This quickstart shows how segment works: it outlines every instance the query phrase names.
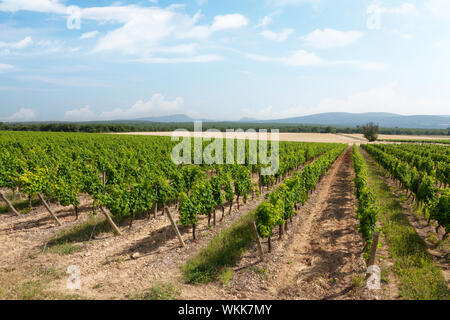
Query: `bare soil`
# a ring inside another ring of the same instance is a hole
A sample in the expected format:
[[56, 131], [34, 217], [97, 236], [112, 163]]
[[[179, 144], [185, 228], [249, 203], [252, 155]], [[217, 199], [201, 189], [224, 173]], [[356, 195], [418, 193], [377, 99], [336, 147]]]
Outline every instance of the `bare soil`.
[[[64, 225], [58, 228], [43, 207], [36, 208], [29, 214], [18, 217], [0, 215], [0, 288], [4, 289], [27, 281], [39, 270], [59, 270], [64, 273], [70, 265], [80, 266], [82, 279], [82, 290], [74, 292], [66, 288], [67, 274], [48, 283], [45, 289], [62, 295], [77, 294], [86, 299], [126, 299], [145, 292], [158, 283], [170, 283], [179, 289], [179, 299], [375, 299], [384, 298], [383, 293], [369, 294], [364, 290], [365, 263], [362, 256], [363, 242], [357, 230], [357, 220], [355, 216], [354, 177], [350, 147], [335, 163], [294, 219], [283, 239], [274, 236], [272, 252], [266, 253], [265, 262], [259, 262], [255, 248], [246, 252], [234, 270], [231, 279], [228, 283], [217, 282], [201, 285], [184, 284], [180, 267], [191, 257], [197, 254], [213, 237], [252, 210], [263, 200], [263, 196], [249, 201], [238, 211], [235, 204], [231, 215], [226, 214], [224, 221], [220, 222], [221, 210], [217, 212], [217, 227], [208, 228], [206, 217], [202, 218], [198, 227], [199, 240], [192, 240], [190, 227], [180, 227], [187, 248], [182, 249], [167, 218], [159, 213], [156, 219], [149, 220], [145, 218], [135, 221], [131, 229], [121, 225], [122, 237], [116, 237], [109, 233], [103, 233], [93, 237], [90, 241], [75, 244], [82, 247], [82, 251], [66, 255], [62, 255], [45, 251], [49, 239], [60, 231], [73, 228], [91, 217], [91, 199], [83, 196], [79, 220], [75, 221], [73, 210], [54, 204], [50, 205]], [[172, 214], [178, 219], [175, 208], [171, 208]], [[267, 240], [262, 244], [267, 252]]]
[[[176, 283], [182, 286], [180, 267], [194, 255], [218, 233], [225, 229], [242, 216], [253, 210], [263, 199], [268, 190], [264, 188], [262, 196], [253, 199], [250, 195], [247, 204], [240, 204], [240, 211], [234, 202], [231, 215], [228, 214], [230, 207], [226, 207], [224, 220], [220, 222], [223, 210], [217, 210], [217, 226], [209, 228], [207, 224], [207, 217], [202, 217], [197, 227], [197, 241], [192, 240], [191, 227], [180, 227], [180, 231], [187, 246], [182, 249], [167, 217], [158, 212], [157, 218], [149, 220], [145, 218], [135, 221], [131, 229], [124, 225], [120, 227], [123, 235], [117, 238], [110, 233], [103, 233], [93, 237], [90, 241], [71, 244], [82, 246], [82, 251], [66, 255], [62, 255], [45, 251], [49, 240], [63, 230], [70, 230], [88, 220], [92, 214], [92, 201], [86, 196], [82, 196], [82, 204], [79, 209], [80, 217], [76, 222], [73, 209], [61, 207], [57, 203], [50, 206], [64, 225], [59, 228], [44, 207], [35, 208], [31, 213], [17, 217], [4, 214], [0, 216], [0, 288], [4, 289], [30, 280], [40, 270], [58, 270], [64, 273], [71, 264], [80, 267], [82, 279], [82, 290], [74, 292], [66, 289], [67, 275], [51, 282], [46, 289], [62, 295], [76, 294], [89, 299], [122, 299], [139, 294], [153, 287], [154, 283]], [[171, 211], [175, 219], [178, 219], [177, 211], [172, 206]]]
[[383, 293], [375, 294], [366, 292], [364, 280], [366, 265], [362, 255], [363, 241], [357, 230], [357, 220], [355, 216], [355, 205], [352, 162], [350, 148], [336, 162], [318, 185], [317, 189], [310, 197], [305, 206], [299, 209], [293, 223], [289, 225], [289, 231], [281, 241], [274, 235], [272, 253], [267, 252], [267, 240], [262, 244], [266, 253], [264, 262], [259, 262], [256, 249], [248, 251], [233, 270], [233, 276], [228, 284], [215, 283], [205, 285], [187, 286], [180, 296], [185, 299], [201, 299], [206, 296], [213, 299], [283, 299], [287, 300], [310, 299], [373, 299], [382, 298]]

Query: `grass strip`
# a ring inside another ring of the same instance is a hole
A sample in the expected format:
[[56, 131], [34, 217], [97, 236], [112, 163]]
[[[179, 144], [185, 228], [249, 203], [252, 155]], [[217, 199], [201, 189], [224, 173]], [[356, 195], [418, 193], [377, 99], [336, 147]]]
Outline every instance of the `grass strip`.
[[90, 216], [88, 220], [69, 229], [63, 230], [59, 232], [49, 240], [48, 247], [51, 247], [63, 245], [70, 243], [76, 243], [88, 241], [94, 238], [99, 234], [105, 232], [109, 232], [111, 229], [107, 221], [101, 217], [97, 216]]
[[199, 254], [191, 258], [183, 265], [182, 269], [185, 282], [194, 284], [201, 283], [208, 283], [217, 280], [224, 270], [228, 267], [234, 266], [239, 260], [244, 252], [251, 247], [254, 237], [251, 227], [251, 222], [254, 218], [254, 213], [253, 211], [238, 220], [229, 228], [221, 232], [211, 240], [209, 244], [201, 250]]
[[[30, 212], [29, 207], [29, 201], [27, 200], [13, 200], [11, 196], [7, 196], [12, 203], [15, 209], [19, 211], [19, 213], [24, 214], [28, 213]], [[9, 207], [0, 200], [0, 214], [8, 214], [11, 212], [10, 211]], [[42, 204], [40, 200], [36, 198], [37, 199], [32, 199], [32, 205], [33, 207], [37, 207], [41, 205]]]

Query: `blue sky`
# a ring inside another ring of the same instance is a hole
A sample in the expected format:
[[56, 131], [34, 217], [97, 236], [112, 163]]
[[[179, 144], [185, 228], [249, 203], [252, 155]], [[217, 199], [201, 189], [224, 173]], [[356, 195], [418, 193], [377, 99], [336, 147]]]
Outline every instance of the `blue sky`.
[[450, 0], [397, 1], [339, 0], [236, 0], [138, 1], [0, 0], [0, 121], [61, 120], [69, 121], [131, 119], [181, 113], [203, 118], [235, 120], [245, 117], [264, 119], [282, 118], [325, 112], [391, 112], [403, 114], [450, 114]]

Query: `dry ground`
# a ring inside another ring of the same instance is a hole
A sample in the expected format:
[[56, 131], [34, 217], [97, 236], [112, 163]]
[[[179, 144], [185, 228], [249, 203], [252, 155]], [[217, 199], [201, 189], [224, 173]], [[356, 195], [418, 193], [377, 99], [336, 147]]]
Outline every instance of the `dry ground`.
[[[226, 208], [224, 220], [220, 222], [222, 214], [221, 210], [217, 210], [217, 227], [208, 228], [206, 217], [201, 218], [197, 228], [197, 241], [192, 240], [190, 227], [179, 227], [187, 247], [182, 249], [167, 217], [159, 212], [156, 219], [143, 218], [135, 221], [130, 230], [125, 222], [121, 227], [122, 237], [115, 237], [110, 233], [92, 234], [91, 240], [77, 243], [70, 243], [71, 246], [79, 246], [81, 251], [69, 254], [50, 253], [48, 243], [51, 238], [65, 230], [72, 230], [92, 219], [92, 201], [86, 196], [81, 197], [80, 218], [77, 222], [72, 209], [54, 204], [50, 205], [64, 226], [57, 227], [43, 206], [36, 208], [30, 213], [17, 217], [6, 214], [0, 215], [0, 289], [7, 293], [17, 291], [17, 287], [35, 278], [35, 275], [50, 272], [64, 275], [46, 285], [46, 289], [63, 296], [75, 293], [84, 298], [101, 299], [122, 299], [142, 293], [150, 288], [156, 283], [175, 283], [182, 287], [180, 268], [190, 257], [194, 255], [216, 235], [244, 215], [253, 210], [263, 201], [265, 195], [268, 191], [264, 188], [263, 195], [254, 199], [250, 195], [247, 204], [241, 204], [239, 210], [234, 202], [232, 214], [228, 215], [229, 207]], [[71, 265], [79, 266], [82, 274], [82, 290], [74, 292], [66, 289], [67, 276], [64, 271]], [[176, 210], [173, 206], [171, 210], [175, 220], [179, 220]], [[97, 220], [102, 221], [100, 214]]]
[[[179, 289], [179, 298], [193, 299], [358, 299], [362, 297], [361, 288], [355, 285], [355, 279], [360, 279], [366, 268], [361, 252], [363, 246], [361, 238], [356, 229], [357, 220], [354, 216], [353, 175], [350, 148], [335, 164], [294, 220], [283, 240], [275, 240], [273, 252], [267, 255], [266, 263], [258, 264], [255, 250], [247, 252], [237, 267], [229, 284], [223, 287], [221, 283], [195, 286], [184, 284], [180, 267], [191, 257], [198, 253], [216, 234], [253, 209], [262, 201], [263, 197], [251, 200], [238, 211], [235, 205], [232, 215], [226, 215], [224, 221], [209, 229], [205, 217], [198, 226], [199, 241], [191, 241], [191, 227], [180, 228], [187, 247], [181, 248], [167, 218], [160, 215], [155, 219], [148, 220], [144, 218], [136, 221], [131, 229], [122, 225], [123, 236], [115, 237], [110, 233], [103, 233], [93, 237], [90, 241], [71, 244], [81, 246], [81, 251], [69, 254], [48, 253], [47, 242], [53, 235], [87, 221], [91, 215], [91, 202], [88, 197], [84, 197], [79, 221], [75, 221], [73, 210], [53, 204], [52, 207], [64, 225], [57, 228], [43, 207], [37, 208], [29, 214], [18, 217], [0, 215], [0, 288], [6, 293], [41, 274], [56, 273], [61, 275], [45, 284], [45, 290], [65, 296], [75, 293], [84, 298], [97, 299], [125, 299], [143, 293], [158, 283], [172, 283]], [[82, 290], [74, 292], [66, 289], [67, 276], [64, 271], [71, 265], [80, 266], [82, 275]], [[222, 216], [219, 209], [217, 220]]]
[[[448, 136], [437, 135], [433, 136], [427, 135], [422, 136], [418, 135], [389, 135], [381, 134], [377, 137], [380, 139], [387, 140], [450, 140], [450, 137]], [[344, 134], [347, 136], [353, 138], [360, 139], [364, 139], [363, 135], [361, 134]]]
[[[45, 284], [45, 290], [64, 295], [75, 293], [66, 289], [67, 276], [64, 271], [71, 265], [80, 266], [82, 274], [82, 290], [74, 292], [84, 298], [97, 299], [125, 299], [143, 293], [158, 283], [172, 283], [179, 289], [179, 298], [188, 299], [328, 299], [397, 298], [396, 288], [393, 281], [376, 295], [369, 295], [363, 290], [365, 265], [362, 255], [363, 242], [357, 230], [353, 179], [354, 175], [350, 147], [336, 162], [320, 183], [304, 207], [300, 208], [284, 239], [274, 239], [273, 251], [267, 254], [265, 262], [258, 262], [256, 249], [249, 250], [233, 270], [231, 279], [226, 283], [217, 282], [205, 285], [184, 285], [180, 267], [191, 257], [195, 255], [216, 235], [244, 215], [252, 210], [262, 201], [263, 197], [251, 200], [239, 210], [234, 206], [232, 215], [226, 215], [223, 222], [218, 222], [217, 227], [207, 228], [207, 218], [202, 219], [198, 228], [199, 240], [191, 241], [191, 227], [182, 227], [181, 231], [187, 247], [182, 250], [167, 218], [160, 215], [155, 219], [141, 219], [136, 221], [131, 229], [122, 224], [123, 237], [114, 237], [110, 232], [93, 235], [91, 241], [70, 244], [81, 247], [80, 252], [61, 254], [48, 252], [47, 242], [62, 230], [68, 230], [91, 219], [92, 203], [88, 196], [83, 196], [80, 211], [80, 221], [75, 221], [72, 208], [64, 208], [55, 204], [51, 205], [64, 225], [58, 228], [42, 206], [36, 208], [29, 214], [16, 217], [5, 214], [0, 214], [0, 294], [14, 299], [18, 286], [43, 274], [56, 273], [60, 275]], [[326, 136], [319, 134], [285, 134], [292, 139], [312, 139]], [[341, 140], [350, 139], [346, 136], [330, 135]], [[172, 207], [171, 211], [177, 220], [176, 210]], [[354, 141], [346, 143], [360, 143], [356, 136]], [[268, 246], [264, 241], [263, 246], [266, 251]], [[217, 221], [222, 214], [218, 211]]]
[[[368, 143], [368, 141], [364, 138], [362, 134], [343, 134], [321, 133], [279, 133], [279, 141], [306, 142], [342, 143], [355, 144]], [[446, 136], [427, 136], [405, 135], [385, 135], [381, 134], [378, 139], [395, 140], [399, 139], [418, 140], [450, 140], [450, 137]], [[132, 132], [130, 133], [118, 133], [116, 134], [129, 135], [166, 136], [172, 136], [173, 132]], [[243, 139], [247, 137], [250, 139], [258, 139], [258, 134], [251, 135], [247, 136], [242, 133], [234, 133], [229, 136], [229, 138], [236, 138]], [[204, 132], [201, 137], [218, 138], [226, 138], [225, 133], [212, 133]], [[185, 133], [177, 133], [176, 136], [193, 136], [194, 132], [187, 132]], [[268, 136], [270, 140], [270, 132]]]
[[[353, 137], [335, 134], [327, 133], [279, 133], [279, 141], [306, 142], [313, 142], [336, 143], [359, 143], [362, 141], [360, 139]], [[173, 132], [133, 132], [131, 133], [119, 133], [117, 134], [137, 135], [160, 136], [172, 136]], [[202, 137], [217, 138], [226, 138], [225, 133], [213, 133], [203, 132]], [[246, 138], [246, 135], [242, 133], [234, 133], [229, 136], [229, 138], [237, 138], [242, 139]], [[194, 132], [187, 132], [185, 133], [177, 133], [176, 136], [193, 136]], [[258, 139], [257, 134], [247, 136], [250, 139]], [[270, 140], [270, 132], [268, 135]]]
[[[126, 225], [120, 226], [124, 236], [116, 237], [109, 233], [102, 233], [85, 242], [70, 244], [81, 246], [82, 251], [70, 254], [43, 252], [49, 239], [62, 230], [68, 230], [90, 219], [91, 202], [85, 199], [81, 208], [80, 220], [76, 221], [70, 209], [52, 204], [52, 208], [63, 223], [62, 227], [56, 227], [54, 221], [50, 219], [44, 208], [39, 207], [29, 214], [18, 217], [0, 215], [0, 286], [4, 291], [19, 283], [32, 279], [37, 270], [55, 270], [64, 273], [70, 265], [80, 266], [82, 275], [82, 291], [73, 292], [66, 289], [67, 275], [50, 283], [47, 289], [65, 295], [76, 293], [85, 298], [102, 299], [122, 299], [149, 289], [155, 281], [173, 282], [173, 276], [179, 274], [180, 266], [210, 240], [218, 232], [228, 227], [242, 215], [254, 209], [264, 198], [260, 197], [249, 201], [238, 211], [235, 204], [230, 216], [227, 207], [224, 221], [220, 222], [221, 210], [217, 211], [217, 227], [208, 228], [206, 218], [202, 218], [197, 228], [198, 241], [192, 240], [190, 227], [180, 227], [181, 232], [187, 246], [182, 250], [167, 217], [158, 212], [157, 218], [148, 220], [144, 218], [136, 221], [130, 230]], [[133, 260], [131, 255], [139, 253], [139, 258]], [[14, 279], [14, 283], [10, 283], [9, 279]], [[173, 218], [178, 219], [176, 213]], [[172, 208], [172, 213], [177, 212]]]
[[262, 245], [266, 253], [265, 262], [259, 262], [256, 248], [247, 252], [233, 271], [233, 276], [229, 284], [215, 283], [205, 285], [189, 286], [182, 293], [182, 299], [201, 299], [205, 295], [217, 299], [283, 299], [287, 300], [306, 299], [363, 299], [384, 298], [368, 294], [363, 288], [366, 265], [362, 256], [363, 242], [357, 230], [357, 220], [354, 215], [355, 209], [354, 186], [352, 180], [354, 176], [350, 148], [337, 161], [319, 184], [317, 190], [312, 194], [304, 207], [300, 208], [284, 239], [280, 240], [275, 236], [272, 252], [267, 254], [266, 240]]

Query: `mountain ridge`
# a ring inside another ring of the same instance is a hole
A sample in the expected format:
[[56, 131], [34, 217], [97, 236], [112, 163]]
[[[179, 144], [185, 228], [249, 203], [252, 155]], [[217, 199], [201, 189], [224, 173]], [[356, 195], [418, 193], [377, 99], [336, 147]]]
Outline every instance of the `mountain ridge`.
[[393, 113], [378, 112], [360, 113], [332, 112], [327, 113], [321, 113], [304, 116], [269, 120], [260, 120], [253, 118], [244, 117], [237, 121], [226, 121], [202, 119], [195, 119], [183, 114], [178, 114], [159, 117], [150, 117], [135, 119], [137, 121], [160, 122], [191, 122], [195, 121], [214, 122], [268, 123], [292, 124], [305, 125], [312, 125], [348, 127], [356, 127], [369, 122], [377, 123], [380, 127], [389, 128], [407, 128], [430, 129], [446, 129], [450, 127], [450, 115], [401, 115]]

